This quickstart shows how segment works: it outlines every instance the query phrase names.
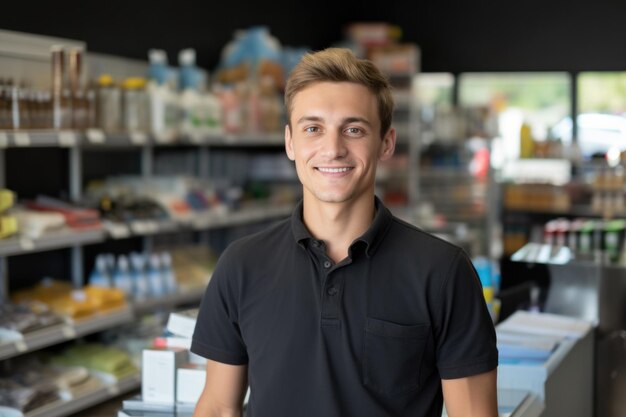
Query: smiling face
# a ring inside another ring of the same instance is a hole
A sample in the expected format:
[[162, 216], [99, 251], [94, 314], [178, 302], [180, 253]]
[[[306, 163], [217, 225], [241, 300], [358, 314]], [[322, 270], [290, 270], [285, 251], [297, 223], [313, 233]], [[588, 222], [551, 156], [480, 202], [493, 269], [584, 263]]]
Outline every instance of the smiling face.
[[395, 146], [395, 131], [391, 128], [381, 139], [380, 134], [380, 122], [376, 97], [364, 85], [348, 82], [317, 82], [296, 93], [293, 100], [290, 123], [285, 129], [285, 144], [288, 157], [295, 162], [298, 177], [303, 185], [305, 202], [313, 200], [326, 203], [347, 203], [373, 197], [375, 185], [375, 174], [378, 161], [387, 159], [392, 156]]

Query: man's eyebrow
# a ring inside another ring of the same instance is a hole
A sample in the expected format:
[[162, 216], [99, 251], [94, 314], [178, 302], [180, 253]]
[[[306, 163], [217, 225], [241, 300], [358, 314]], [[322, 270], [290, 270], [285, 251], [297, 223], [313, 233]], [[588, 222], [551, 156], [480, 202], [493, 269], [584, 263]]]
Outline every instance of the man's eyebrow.
[[349, 118], [345, 118], [343, 121], [344, 124], [355, 123], [362, 123], [367, 125], [371, 127], [371, 123], [366, 119], [361, 117], [347, 117]]
[[324, 120], [320, 117], [316, 116], [304, 116], [297, 120], [296, 124], [300, 124], [305, 122], [309, 122], [313, 121], [314, 122], [320, 122]]
[[[342, 120], [342, 124], [358, 123], [362, 123], [369, 126], [373, 125], [366, 119], [361, 117], [348, 117]], [[323, 121], [323, 118], [316, 116], [304, 116], [297, 120], [296, 124], [300, 124], [306, 122], [319, 122]]]

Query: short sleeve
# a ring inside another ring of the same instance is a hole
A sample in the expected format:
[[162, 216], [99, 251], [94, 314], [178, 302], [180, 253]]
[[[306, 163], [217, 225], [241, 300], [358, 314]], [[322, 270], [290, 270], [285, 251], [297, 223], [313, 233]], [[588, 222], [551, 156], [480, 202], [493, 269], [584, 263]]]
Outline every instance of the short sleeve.
[[437, 366], [442, 379], [451, 379], [466, 377], [490, 371], [497, 367], [498, 359], [495, 330], [483, 296], [481, 283], [471, 262], [463, 251], [459, 250], [455, 258], [450, 265], [449, 270], [443, 281], [438, 298], [434, 303], [435, 307], [435, 339]]
[[237, 304], [238, 296], [236, 277], [231, 271], [232, 260], [229, 261], [230, 257], [227, 249], [220, 258], [203, 297], [200, 307], [190, 350], [194, 353], [211, 360], [233, 365], [248, 364], [248, 359], [246, 347], [242, 337], [238, 323], [238, 308]]

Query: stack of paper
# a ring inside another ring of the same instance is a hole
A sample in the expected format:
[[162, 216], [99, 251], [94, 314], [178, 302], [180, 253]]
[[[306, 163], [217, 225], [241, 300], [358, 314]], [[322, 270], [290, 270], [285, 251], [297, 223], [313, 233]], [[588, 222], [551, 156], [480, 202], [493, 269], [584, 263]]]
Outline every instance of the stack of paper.
[[534, 313], [523, 311], [518, 311], [497, 326], [498, 330], [505, 331], [523, 333], [533, 335], [543, 335], [554, 336], [564, 338], [578, 339], [582, 337], [591, 329], [592, 325], [589, 321], [581, 319], [546, 313]]

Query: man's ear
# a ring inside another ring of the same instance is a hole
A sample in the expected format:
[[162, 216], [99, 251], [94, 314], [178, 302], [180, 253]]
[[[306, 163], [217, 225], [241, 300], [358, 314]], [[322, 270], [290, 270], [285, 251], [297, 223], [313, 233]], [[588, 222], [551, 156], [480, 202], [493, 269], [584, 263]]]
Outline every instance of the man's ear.
[[387, 133], [383, 136], [382, 141], [382, 145], [380, 149], [379, 158], [382, 161], [387, 160], [393, 156], [395, 150], [396, 142], [396, 132], [395, 128], [390, 128]]
[[285, 150], [288, 157], [291, 161], [295, 161], [295, 156], [293, 148], [290, 125], [289, 127], [288, 123], [286, 126], [285, 124]]

